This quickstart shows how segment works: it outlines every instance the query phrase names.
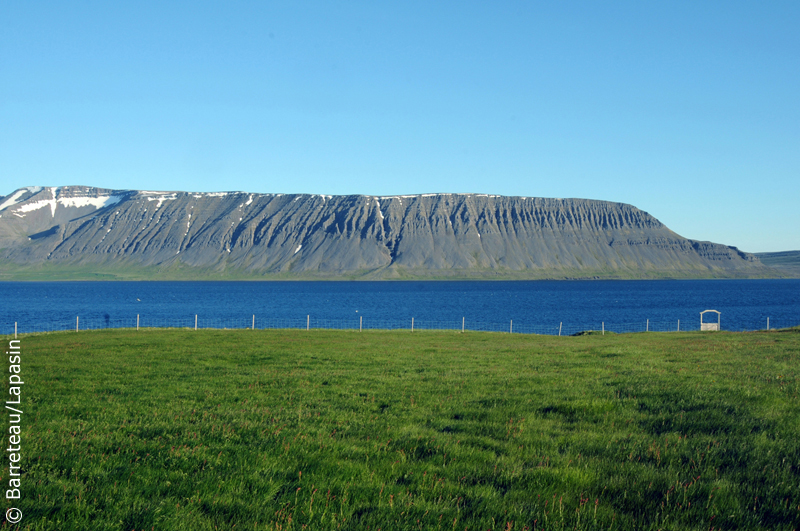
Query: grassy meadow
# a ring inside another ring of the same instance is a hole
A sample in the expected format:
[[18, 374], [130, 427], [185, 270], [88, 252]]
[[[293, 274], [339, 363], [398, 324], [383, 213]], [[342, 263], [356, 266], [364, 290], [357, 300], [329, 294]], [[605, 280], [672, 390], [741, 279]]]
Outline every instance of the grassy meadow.
[[[747, 333], [651, 333], [562, 337], [473, 332], [177, 330], [57, 332], [21, 337], [23, 378], [22, 498], [16, 505], [24, 515], [15, 528], [29, 530], [459, 530], [800, 529], [800, 330]], [[8, 461], [3, 467], [3, 485], [8, 485]]]

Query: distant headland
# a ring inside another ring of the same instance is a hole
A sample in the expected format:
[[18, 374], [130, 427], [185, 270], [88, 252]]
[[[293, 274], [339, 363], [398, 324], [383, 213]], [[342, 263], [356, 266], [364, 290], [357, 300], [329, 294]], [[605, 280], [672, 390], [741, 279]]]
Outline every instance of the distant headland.
[[690, 240], [673, 232], [653, 216], [631, 205], [597, 200], [518, 197], [478, 194], [431, 194], [392, 196], [167, 192], [105, 189], [81, 186], [22, 188], [0, 199], [0, 280], [123, 280], [366, 279], [560, 279], [765, 278], [798, 276], [797, 256], [781, 253], [751, 254], [723, 244]]

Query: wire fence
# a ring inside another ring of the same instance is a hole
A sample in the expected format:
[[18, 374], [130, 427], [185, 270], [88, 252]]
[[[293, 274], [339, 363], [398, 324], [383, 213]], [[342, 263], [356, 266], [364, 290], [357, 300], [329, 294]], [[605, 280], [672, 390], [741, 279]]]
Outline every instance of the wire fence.
[[[55, 322], [17, 322], [0, 325], [0, 334], [7, 335], [65, 331], [79, 331], [113, 329], [208, 329], [255, 330], [278, 329], [363, 331], [368, 330], [407, 330], [411, 332], [430, 330], [447, 330], [461, 332], [498, 332], [561, 336], [580, 335], [594, 332], [603, 333], [634, 333], [696, 331], [701, 330], [699, 321], [692, 324], [679, 321], [654, 321], [646, 320], [624, 323], [599, 322], [578, 324], [563, 322], [547, 324], [536, 324], [524, 322], [484, 322], [467, 319], [438, 321], [410, 319], [404, 320], [380, 320], [359, 318], [349, 319], [333, 319], [315, 318], [309, 315], [304, 318], [265, 318], [254, 316], [239, 318], [209, 318], [196, 315], [183, 318], [155, 318], [138, 315], [128, 318], [92, 318], [84, 319], [77, 315], [73, 321]], [[765, 330], [796, 327], [800, 321], [771, 320], [766, 318], [763, 327], [740, 327], [730, 330], [743, 331]]]

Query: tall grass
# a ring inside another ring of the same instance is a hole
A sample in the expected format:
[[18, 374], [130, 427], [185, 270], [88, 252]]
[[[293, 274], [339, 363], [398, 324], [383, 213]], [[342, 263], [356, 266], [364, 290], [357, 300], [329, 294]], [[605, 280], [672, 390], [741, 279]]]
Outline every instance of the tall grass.
[[564, 529], [797, 529], [800, 524], [800, 333], [684, 333], [557, 337], [489, 333], [421, 332], [112, 330], [23, 336], [23, 477], [20, 530], [383, 529], [501, 530]]

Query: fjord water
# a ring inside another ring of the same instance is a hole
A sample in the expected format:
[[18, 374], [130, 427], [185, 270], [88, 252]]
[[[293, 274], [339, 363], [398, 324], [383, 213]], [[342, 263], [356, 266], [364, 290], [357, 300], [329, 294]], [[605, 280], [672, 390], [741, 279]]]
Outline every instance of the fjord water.
[[770, 318], [770, 328], [800, 325], [800, 279], [773, 280], [544, 281], [401, 281], [379, 282], [348, 281], [216, 282], [115, 282], [0, 282], [0, 333], [12, 333], [15, 321], [22, 332], [74, 328], [77, 316], [90, 327], [135, 326], [136, 314], [140, 315], [144, 326], [191, 326], [197, 314], [201, 326], [249, 328], [255, 314], [258, 327], [283, 326], [304, 327], [308, 315], [311, 327], [358, 327], [360, 316], [366, 328], [409, 328], [412, 316], [418, 328], [460, 328], [463, 317], [469, 330], [506, 330], [513, 319], [515, 332], [554, 333], [562, 322], [566, 331], [598, 329], [621, 331], [673, 330], [679, 319], [681, 331], [699, 329], [699, 312], [710, 308], [720, 311], [723, 330], [763, 330]]

